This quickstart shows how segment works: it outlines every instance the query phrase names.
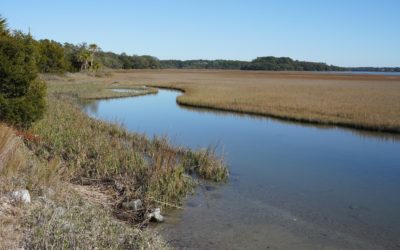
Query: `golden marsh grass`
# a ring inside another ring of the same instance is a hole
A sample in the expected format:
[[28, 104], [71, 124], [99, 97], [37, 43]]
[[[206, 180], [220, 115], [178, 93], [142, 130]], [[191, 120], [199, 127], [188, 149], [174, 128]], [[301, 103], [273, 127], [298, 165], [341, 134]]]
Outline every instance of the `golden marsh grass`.
[[108, 82], [116, 81], [128, 84], [158, 86], [179, 89], [185, 91], [184, 95], [178, 97], [178, 103], [186, 105], [269, 116], [278, 118], [323, 124], [335, 125], [400, 133], [400, 76], [360, 75], [332, 74], [288, 72], [265, 72], [202, 70], [135, 70], [125, 71], [121, 70], [114, 72], [112, 76], [101, 80]]

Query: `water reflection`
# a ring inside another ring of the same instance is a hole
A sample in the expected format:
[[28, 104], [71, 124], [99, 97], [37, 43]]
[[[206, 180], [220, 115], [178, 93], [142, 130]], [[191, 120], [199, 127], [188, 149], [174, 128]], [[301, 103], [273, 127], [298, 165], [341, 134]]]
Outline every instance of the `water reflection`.
[[81, 107], [82, 105], [86, 111], [86, 112], [90, 113], [95, 114], [98, 112], [98, 101], [94, 100], [81, 100], [80, 103]]
[[384, 132], [378, 132], [374, 131], [357, 129], [346, 127], [330, 125], [318, 124], [312, 123], [291, 121], [286, 119], [273, 118], [260, 115], [247, 114], [239, 112], [221, 111], [222, 110], [204, 108], [194, 107], [187, 106], [178, 104], [180, 108], [186, 110], [195, 112], [212, 114], [218, 116], [236, 116], [245, 118], [249, 119], [260, 120], [270, 120], [278, 122], [295, 126], [308, 127], [331, 130], [334, 129], [345, 131], [347, 131], [361, 137], [370, 138], [374, 138], [379, 140], [388, 141], [400, 141], [400, 134]]

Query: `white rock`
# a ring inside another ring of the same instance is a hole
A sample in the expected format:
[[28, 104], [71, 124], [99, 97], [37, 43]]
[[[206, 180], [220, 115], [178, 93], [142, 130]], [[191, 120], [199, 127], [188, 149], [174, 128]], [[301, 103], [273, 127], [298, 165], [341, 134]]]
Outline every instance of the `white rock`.
[[161, 215], [160, 208], [156, 208], [154, 211], [154, 212], [148, 214], [148, 218], [151, 220], [152, 219], [156, 221], [157, 222], [162, 222], [164, 221], [164, 217]]
[[25, 204], [27, 204], [31, 202], [31, 197], [29, 191], [25, 189], [21, 190], [15, 191], [11, 193], [11, 197], [14, 201], [15, 202], [19, 201]]

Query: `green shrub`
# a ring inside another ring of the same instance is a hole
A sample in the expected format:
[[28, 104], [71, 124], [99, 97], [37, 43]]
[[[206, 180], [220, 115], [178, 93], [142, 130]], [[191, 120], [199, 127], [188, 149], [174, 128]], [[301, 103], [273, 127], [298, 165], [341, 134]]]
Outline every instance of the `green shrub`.
[[28, 128], [35, 121], [41, 118], [45, 112], [46, 104], [45, 98], [46, 94], [46, 86], [44, 82], [39, 80], [35, 80], [31, 82], [31, 83], [27, 92], [24, 96], [13, 98], [7, 98], [0, 92], [0, 119], [10, 124], [12, 124], [22, 128]]
[[37, 72], [36, 59], [38, 55], [33, 38], [29, 35], [24, 34], [20, 32], [5, 32], [3, 27], [0, 36], [0, 120], [4, 121], [10, 124], [25, 128], [30, 126], [34, 121], [38, 119], [43, 115], [45, 108], [46, 85], [41, 81], [37, 80]]

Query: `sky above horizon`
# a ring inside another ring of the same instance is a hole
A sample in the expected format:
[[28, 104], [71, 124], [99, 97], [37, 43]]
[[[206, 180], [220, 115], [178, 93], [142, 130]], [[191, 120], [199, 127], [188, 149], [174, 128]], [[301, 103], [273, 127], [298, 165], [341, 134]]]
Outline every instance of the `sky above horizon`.
[[241, 1], [231, 0], [150, 0], [146, 1], [110, 0], [68, 0], [2, 0], [0, 4], [0, 15], [8, 19], [8, 27], [28, 32], [29, 28], [34, 37], [38, 39], [48, 38], [61, 42], [79, 43], [84, 42], [97, 44], [105, 51], [120, 53], [155, 56], [161, 59], [220, 59], [251, 60], [260, 56], [286, 56], [294, 59], [321, 62], [341, 66], [361, 66], [400, 67], [400, 13], [400, 0], [338, 0], [332, 1], [310, 0], [283, 0], [279, 1], [259, 0], [245, 0]]

